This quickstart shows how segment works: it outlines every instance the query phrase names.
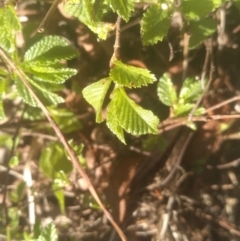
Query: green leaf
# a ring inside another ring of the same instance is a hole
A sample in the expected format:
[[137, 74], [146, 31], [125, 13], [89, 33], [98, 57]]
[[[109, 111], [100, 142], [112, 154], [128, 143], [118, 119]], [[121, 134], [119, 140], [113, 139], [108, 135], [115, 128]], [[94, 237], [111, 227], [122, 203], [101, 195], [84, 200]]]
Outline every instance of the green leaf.
[[47, 67], [43, 66], [33, 65], [28, 70], [34, 77], [40, 81], [58, 84], [63, 83], [69, 78], [76, 74], [78, 72], [74, 69], [66, 68], [57, 68]]
[[160, 4], [156, 4], [149, 7], [145, 13], [142, 19], [142, 23], [141, 28], [143, 43], [145, 45], [151, 45], [156, 44], [159, 40], [160, 42], [167, 33], [170, 25], [170, 12], [168, 11], [163, 10]]
[[[191, 112], [195, 105], [194, 103], [178, 103], [177, 105], [173, 106], [174, 108], [174, 115], [177, 116], [187, 116], [185, 115]], [[201, 107], [199, 108], [194, 112], [194, 116], [202, 115], [204, 112], [205, 110], [206, 109]]]
[[49, 225], [45, 227], [41, 230], [41, 234], [39, 238], [37, 239], [40, 241], [40, 240], [43, 241], [57, 241], [58, 239], [57, 231], [55, 225], [52, 223], [49, 224]]
[[52, 184], [52, 189], [56, 198], [57, 198], [60, 208], [61, 211], [64, 215], [65, 211], [65, 198], [64, 194], [63, 185], [59, 184], [59, 183], [55, 178], [53, 185]]
[[104, 78], [106, 79], [101, 79], [101, 80], [90, 85], [85, 88], [84, 89], [82, 93], [84, 98], [93, 106], [96, 112], [96, 122], [100, 123], [101, 122], [103, 121], [102, 114], [102, 106], [107, 92], [111, 83], [112, 82], [110, 78]]
[[114, 67], [110, 72], [110, 78], [114, 80], [114, 82], [115, 82], [121, 86], [124, 86], [130, 88], [134, 87], [135, 88], [143, 86], [147, 86], [148, 84], [152, 83], [157, 80], [156, 79], [154, 75], [150, 73], [150, 71], [146, 69], [139, 68], [124, 64], [120, 61], [118, 61], [118, 60], [114, 62]]
[[222, 1], [220, 0], [200, 0], [202, 1], [196, 0], [183, 0], [182, 3], [181, 8], [182, 6], [182, 11], [185, 15], [191, 19], [198, 19], [205, 16], [210, 13], [219, 6], [221, 5]]
[[119, 15], [127, 22], [131, 16], [131, 13], [134, 9], [134, 1], [132, 0], [108, 0], [112, 9]]
[[64, 102], [64, 99], [60, 96], [50, 91], [47, 87], [44, 82], [37, 82], [30, 79], [29, 78], [29, 82], [32, 84], [33, 88], [33, 89], [39, 98], [43, 103], [44, 104], [48, 106], [52, 105], [56, 105]]
[[15, 41], [16, 36], [16, 32], [21, 30], [21, 25], [15, 11], [13, 6], [9, 4], [9, 5], [6, 6], [2, 8], [0, 8], [0, 46], [8, 53], [12, 53], [16, 50]]
[[77, 55], [77, 54], [76, 50], [71, 47], [67, 41], [67, 40], [61, 37], [57, 36], [47, 36], [35, 44], [26, 52], [24, 56], [24, 60], [25, 62], [30, 61], [43, 61], [47, 63], [45, 64], [51, 63], [55, 63], [59, 61], [64, 59], [65, 60], [71, 59]]
[[177, 95], [175, 90], [173, 86], [173, 84], [171, 80], [167, 74], [164, 74], [159, 80], [158, 86], [157, 89], [157, 93], [159, 98], [161, 102], [168, 106], [173, 106], [177, 101]]
[[71, 162], [68, 161], [64, 150], [60, 144], [55, 142], [52, 142], [51, 144], [42, 151], [40, 159], [40, 168], [45, 175], [51, 178], [55, 178], [56, 177], [58, 172], [60, 171], [64, 171], [66, 173], [70, 172], [72, 170], [72, 166]]
[[115, 131], [121, 137], [120, 141], [124, 140], [123, 134], [121, 128], [130, 133], [136, 135], [150, 133], [157, 134], [157, 127], [160, 120], [150, 111], [146, 110], [139, 106], [132, 100], [128, 97], [123, 88], [118, 88], [114, 90], [112, 100], [109, 105], [107, 111], [107, 123], [110, 129], [116, 134]]
[[113, 31], [115, 29], [115, 25], [111, 23], [99, 22], [94, 23], [96, 22], [92, 23], [86, 23], [89, 28], [95, 33], [97, 34], [100, 39], [105, 40], [107, 39], [109, 32]]
[[202, 92], [203, 91], [201, 86], [201, 82], [192, 78], [187, 78], [184, 82], [180, 92], [179, 98], [181, 99], [178, 101], [185, 103], [193, 102], [197, 100]]
[[23, 198], [25, 193], [24, 190], [25, 192], [25, 187], [26, 185], [24, 181], [20, 182], [17, 186], [12, 192], [11, 190], [10, 197], [11, 201], [16, 202], [14, 203], [19, 203], [22, 199]]
[[14, 156], [10, 158], [12, 159], [9, 160], [9, 167], [12, 168], [16, 167], [19, 163], [19, 159], [18, 156]]
[[114, 103], [116, 102], [112, 100], [109, 104], [107, 110], [107, 121], [106, 123], [108, 127], [119, 139], [122, 143], [126, 144], [124, 136], [123, 128], [120, 125], [119, 120], [117, 114], [120, 110], [118, 105], [117, 107], [117, 103]]
[[189, 48], [191, 49], [196, 47], [200, 44], [208, 37], [215, 32], [217, 27], [217, 23], [212, 19], [208, 18], [204, 18], [197, 21], [192, 20], [189, 24], [189, 30], [191, 35], [189, 43]]
[[66, 134], [71, 132], [76, 131], [82, 128], [82, 126], [79, 120], [74, 113], [69, 110], [65, 108], [61, 108], [49, 107], [48, 109], [51, 115], [58, 126], [62, 131], [62, 132]]
[[21, 81], [22, 80], [16, 79], [15, 78], [15, 83], [17, 91], [19, 95], [20, 96], [21, 96], [26, 103], [34, 107], [38, 106], [37, 102], [35, 100], [32, 96], [28, 89], [27, 89]]
[[[28, 78], [27, 79], [33, 90], [36, 93], [38, 97], [43, 103], [44, 104], [48, 106], [50, 105], [54, 105], [65, 102], [64, 101], [64, 99], [51, 91], [51, 89], [46, 89], [49, 87], [44, 85], [44, 81], [43, 83], [39, 82], [39, 83]], [[18, 94], [21, 96], [26, 103], [34, 107], [37, 107], [38, 105], [37, 101], [33, 98], [30, 92], [21, 81], [22, 80], [16, 79], [15, 78], [15, 83]], [[51, 87], [51, 84], [47, 84], [50, 85]]]
[[105, 4], [103, 0], [96, 0], [92, 5], [90, 0], [82, 0], [79, 4], [79, 1], [69, 0], [64, 3], [64, 9], [67, 14], [77, 17], [80, 21], [88, 26], [94, 33], [98, 34], [98, 37], [105, 40], [107, 37], [109, 32], [113, 30], [115, 28], [114, 24], [101, 22], [100, 20], [104, 13], [106, 13], [109, 8], [109, 4]]
[[189, 112], [193, 109], [194, 105], [195, 104], [189, 103], [178, 103], [177, 105], [173, 106], [174, 108], [174, 115], [177, 116], [182, 116]]
[[83, 23], [88, 22], [92, 22], [93, 5], [92, 5], [91, 1], [87, 0], [81, 0], [81, 2], [78, 0], [69, 0], [71, 1], [66, 1], [64, 4], [64, 9], [66, 13], [72, 16], [78, 17]]

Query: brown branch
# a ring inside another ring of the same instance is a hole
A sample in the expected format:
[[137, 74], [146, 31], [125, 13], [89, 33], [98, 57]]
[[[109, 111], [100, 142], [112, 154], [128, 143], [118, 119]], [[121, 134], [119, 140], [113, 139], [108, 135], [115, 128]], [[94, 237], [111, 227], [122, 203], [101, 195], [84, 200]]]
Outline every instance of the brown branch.
[[121, 18], [119, 15], [117, 19], [115, 26], [116, 24], [116, 34], [114, 46], [113, 45], [114, 51], [109, 64], [111, 70], [112, 67], [113, 69], [114, 64], [113, 64], [115, 60], [119, 60], [120, 58], [120, 40], [121, 24]]
[[69, 156], [70, 156], [70, 160], [75, 167], [86, 182], [89, 190], [95, 200], [101, 208], [108, 219], [120, 237], [122, 241], [126, 241], [126, 238], [122, 231], [114, 220], [109, 212], [105, 207], [99, 197], [94, 187], [85, 171], [79, 162], [78, 158], [76, 154], [67, 141], [64, 137], [61, 131], [51, 116], [49, 112], [42, 102], [41, 102], [28, 82], [25, 76], [22, 72], [23, 71], [19, 70], [3, 50], [4, 49], [0, 48], [0, 55], [4, 60], [10, 67], [14, 73], [16, 73], [21, 80], [22, 82], [29, 91], [34, 99], [38, 104], [38, 105], [46, 117], [49, 122], [51, 126], [54, 130], [60, 141], [66, 150]]
[[232, 102], [240, 100], [240, 96], [235, 96], [227, 100], [223, 101], [222, 102], [215, 105], [205, 110], [203, 113], [204, 114], [211, 111], [215, 110], [223, 106]]
[[[179, 118], [171, 119], [167, 119], [167, 120], [162, 122], [159, 126], [158, 134], [160, 134], [166, 131], [176, 128], [180, 126], [185, 125], [187, 126], [189, 122], [188, 117], [181, 117]], [[201, 116], [196, 116], [192, 117], [191, 121], [194, 122], [207, 122], [212, 120], [216, 120], [233, 119], [240, 119], [240, 114], [231, 114], [229, 115], [219, 115]]]

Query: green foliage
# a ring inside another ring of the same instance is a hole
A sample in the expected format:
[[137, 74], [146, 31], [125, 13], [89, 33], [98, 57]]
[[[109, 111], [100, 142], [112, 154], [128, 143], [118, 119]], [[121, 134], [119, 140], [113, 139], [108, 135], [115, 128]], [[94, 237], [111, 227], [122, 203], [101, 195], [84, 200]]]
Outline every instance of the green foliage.
[[44, 174], [53, 180], [52, 187], [54, 194], [57, 199], [60, 206], [60, 208], [63, 214], [65, 211], [65, 198], [63, 188], [68, 182], [68, 180], [65, 173], [69, 173], [72, 169], [72, 163], [67, 161], [67, 157], [66, 156], [65, 151], [59, 143], [53, 142], [47, 146], [42, 152], [40, 159], [40, 163], [39, 164], [41, 169]]
[[209, 18], [203, 18], [205, 19], [195, 20], [191, 20], [189, 23], [189, 29], [191, 37], [190, 36], [189, 46], [190, 48], [194, 48], [198, 46], [201, 43], [208, 37], [216, 31], [217, 23], [217, 22]]
[[21, 181], [14, 190], [11, 191], [10, 196], [11, 201], [15, 203], [19, 203], [22, 199], [24, 197], [25, 191], [25, 186], [26, 186], [25, 182]]
[[177, 95], [175, 90], [173, 86], [173, 84], [171, 80], [167, 74], [164, 74], [159, 80], [157, 91], [160, 101], [166, 105], [168, 106], [172, 106], [172, 105], [176, 104], [177, 99]]
[[[33, 88], [43, 102], [47, 105], [55, 105], [64, 101], [61, 97], [51, 91], [60, 90], [63, 86], [60, 85], [67, 79], [71, 77], [77, 73], [76, 70], [63, 67], [62, 61], [70, 59], [76, 57], [77, 53], [68, 43], [64, 38], [56, 36], [49, 36], [44, 38], [35, 44], [25, 53], [24, 57], [24, 61], [21, 66], [22, 70], [26, 73], [26, 77]], [[16, 83], [17, 90], [19, 94], [28, 104], [33, 106], [37, 106], [36, 101], [32, 97], [27, 88], [23, 85], [19, 79], [15, 79]]]
[[50, 224], [45, 227], [41, 229], [41, 233], [39, 237], [38, 236], [37, 241], [57, 241], [58, 239], [57, 231], [55, 225], [52, 223]]
[[80, 21], [87, 25], [93, 32], [97, 34], [100, 39], [106, 39], [109, 32], [114, 29], [114, 28], [113, 24], [100, 21], [101, 17], [110, 9], [108, 4], [106, 4], [101, 0], [96, 0], [94, 4], [92, 2], [88, 0], [84, 0], [80, 2], [76, 0], [69, 0], [71, 1], [66, 1], [64, 4], [64, 9], [67, 14], [77, 17]]
[[[171, 80], [168, 75], [164, 74], [159, 80], [157, 91], [160, 101], [166, 105], [172, 107], [174, 116], [180, 116], [185, 115], [191, 111], [194, 108], [195, 102], [200, 96], [202, 92], [201, 84], [200, 81], [191, 78], [187, 78], [184, 82], [182, 88], [181, 88], [179, 96], [178, 97], [175, 88], [174, 90], [173, 84]], [[194, 115], [199, 115], [203, 113], [204, 109], [205, 108], [199, 108], [195, 111]]]
[[[181, 13], [184, 25], [180, 35], [187, 31], [190, 35], [189, 48], [195, 48], [216, 31], [216, 21], [207, 16], [222, 4], [222, 0], [183, 0], [181, 6], [176, 6], [173, 0], [68, 0], [63, 3], [65, 12], [71, 16], [75, 16], [90, 29], [101, 39], [105, 40], [116, 26], [113, 22], [118, 14], [126, 23], [131, 19], [135, 8], [135, 3], [148, 3], [148, 7], [144, 11], [141, 21], [141, 39], [144, 45], [153, 45], [161, 41], [168, 35], [172, 14], [176, 11]], [[58, 126], [65, 135], [81, 129], [82, 125], [73, 112], [57, 105], [64, 102], [64, 98], [58, 93], [65, 87], [64, 82], [76, 74], [76, 70], [67, 67], [67, 61], [77, 57], [77, 51], [66, 38], [58, 36], [46, 36], [35, 43], [24, 53], [20, 53], [16, 46], [16, 35], [22, 28], [13, 6], [10, 4], [0, 8], [0, 48], [4, 50], [14, 64], [16, 68], [26, 79], [33, 90], [48, 109]], [[106, 124], [109, 128], [122, 142], [126, 144], [125, 132], [135, 135], [150, 134], [158, 134], [159, 118], [150, 110], [145, 109], [128, 96], [127, 89], [143, 88], [156, 81], [156, 77], [149, 70], [130, 66], [117, 59], [110, 70], [109, 75], [86, 87], [82, 92], [83, 96], [96, 112], [96, 122], [100, 123], [104, 121], [102, 113], [106, 105]], [[188, 77], [177, 93], [171, 79], [165, 74], [159, 80], [157, 87], [157, 94], [161, 102], [171, 108], [171, 117], [186, 116], [193, 108], [202, 91], [200, 82]], [[59, 203], [61, 211], [65, 213], [65, 202], [63, 189], [68, 183], [67, 175], [73, 168], [71, 163], [67, 161], [68, 157], [59, 142], [49, 142], [46, 147], [42, 150], [39, 165], [43, 173], [52, 180], [52, 189]], [[16, 71], [9, 71], [3, 63], [0, 67], [0, 118], [4, 120], [5, 116], [3, 104], [6, 95], [20, 96], [30, 107], [26, 108], [23, 120], [33, 121], [42, 120], [43, 116], [37, 111], [38, 104], [27, 87], [23, 84]], [[58, 240], [55, 225], [51, 224], [44, 228], [40, 228], [40, 225], [36, 226], [38, 230], [34, 234], [35, 240], [43, 241]], [[9, 240], [19, 238], [16, 234], [18, 229], [20, 213], [15, 208], [7, 210], [10, 222], [7, 231]], [[155, 135], [143, 142], [143, 149], [151, 151], [157, 146], [164, 149], [165, 143], [161, 136]], [[10, 192], [10, 200], [15, 203], [19, 203], [25, 195], [25, 183], [21, 182], [16, 185], [16, 189]], [[0, 145], [12, 149], [13, 143], [11, 135], [0, 134]], [[82, 155], [82, 145], [73, 145], [70, 141], [70, 144], [77, 153], [79, 161], [86, 168], [86, 161]], [[19, 164], [18, 156], [13, 156], [9, 163], [10, 168]], [[115, 16], [111, 22], [106, 22], [105, 17], [109, 12], [114, 12]], [[100, 207], [86, 194], [85, 201], [95, 207]], [[194, 114], [202, 114], [204, 109], [199, 107]], [[193, 129], [197, 126], [192, 122], [187, 125]], [[236, 5], [240, 7], [240, 0], [235, 0]]]
[[162, 5], [161, 4], [157, 4], [150, 7], [149, 7], [143, 17], [142, 22], [142, 27], [141, 27], [143, 43], [146, 45], [152, 44], [156, 44], [157, 42], [162, 40], [165, 35], [167, 34], [170, 24], [170, 12], [162, 9]]
[[102, 114], [102, 106], [106, 95], [108, 90], [111, 83], [112, 82], [110, 78], [106, 78], [98, 81], [90, 85], [84, 89], [82, 93], [83, 93], [84, 98], [93, 106], [96, 112], [96, 122], [100, 123], [101, 122], [103, 121]]
[[118, 13], [118, 15], [122, 17], [125, 21], [128, 21], [131, 15], [131, 13], [134, 9], [134, 1], [132, 0], [108, 0], [109, 3], [111, 7], [114, 11]]
[[151, 72], [148, 70], [135, 67], [124, 64], [120, 61], [116, 60], [118, 61], [114, 61], [114, 67], [110, 72], [110, 77], [114, 82], [120, 86], [124, 86], [130, 88], [138, 88], [143, 86], [147, 86], [147, 85], [152, 83], [157, 80], [156, 79], [154, 75], [149, 73]]
[[126, 144], [124, 136], [124, 130], [129, 133], [136, 135], [151, 133], [157, 133], [157, 126], [159, 122], [158, 118], [150, 111], [144, 109], [139, 106], [132, 100], [128, 97], [123, 87], [133, 88], [138, 88], [153, 83], [157, 78], [147, 70], [131, 66], [124, 64], [120, 61], [116, 60], [113, 68], [110, 72], [110, 77], [99, 81], [87, 87], [83, 91], [83, 96], [94, 108], [96, 112], [96, 121], [101, 122], [103, 121], [101, 112], [104, 100], [112, 80], [115, 84], [115, 89], [112, 94], [111, 100], [107, 108], [107, 125], [112, 132], [124, 143]]
[[9, 161], [9, 167], [14, 168], [12, 167], [16, 167], [19, 163], [19, 159], [18, 156], [13, 156]]
[[199, 1], [197, 0], [183, 0], [182, 3], [181, 9], [185, 16], [191, 19], [201, 19], [199, 18], [204, 17], [208, 14], [215, 10], [216, 8], [222, 4], [222, 1], [220, 0], [210, 0], [212, 1], [206, 0]]
[[51, 114], [56, 123], [62, 131], [62, 132], [66, 134], [75, 131], [80, 130], [82, 127], [81, 123], [74, 113], [69, 110], [65, 108], [57, 108], [49, 107], [49, 111]]
[[20, 31], [21, 30], [21, 26], [13, 6], [11, 5], [7, 5], [6, 7], [2, 8], [0, 8], [0, 46], [12, 57], [14, 56], [16, 49], [15, 42], [15, 38], [16, 32]]
[[67, 182], [67, 178], [64, 172], [62, 171], [60, 171], [57, 176], [59, 177], [55, 178], [53, 183], [52, 187], [54, 194], [58, 201], [60, 208], [61, 212], [64, 213], [65, 213], [65, 200], [64, 191], [63, 189]]
[[57, 173], [60, 171], [64, 171], [66, 173], [70, 172], [72, 169], [72, 165], [71, 163], [66, 161], [67, 158], [64, 150], [60, 144], [56, 142], [53, 142], [50, 144], [42, 151], [39, 164], [42, 171], [45, 175], [53, 179], [57, 177]]
[[123, 129], [129, 133], [136, 135], [151, 133], [156, 134], [157, 132], [157, 128], [159, 121], [157, 117], [150, 111], [144, 109], [137, 105], [134, 101], [129, 98], [123, 88], [118, 88], [114, 90], [112, 99], [108, 107], [107, 114], [107, 124], [113, 133], [117, 135], [120, 140], [125, 144], [125, 141], [123, 133]]

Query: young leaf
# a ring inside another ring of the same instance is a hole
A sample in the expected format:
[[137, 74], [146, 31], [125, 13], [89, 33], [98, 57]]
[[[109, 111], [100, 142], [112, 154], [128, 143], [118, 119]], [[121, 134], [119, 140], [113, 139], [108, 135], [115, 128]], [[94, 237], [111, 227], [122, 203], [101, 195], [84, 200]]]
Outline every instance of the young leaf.
[[13, 53], [16, 49], [15, 39], [16, 37], [16, 32], [21, 30], [21, 25], [14, 9], [12, 5], [8, 5], [2, 8], [0, 8], [0, 45], [9, 55], [9, 53]]
[[47, 63], [55, 63], [59, 61], [64, 59], [65, 60], [71, 59], [77, 55], [77, 54], [76, 50], [71, 47], [68, 42], [64, 38], [57, 36], [47, 36], [35, 44], [26, 52], [24, 56], [24, 60], [25, 62], [30, 61], [45, 61], [47, 65]]
[[156, 44], [159, 40], [160, 42], [167, 33], [170, 25], [170, 14], [168, 11], [164, 11], [161, 6], [160, 4], [156, 4], [149, 7], [143, 17], [142, 22], [141, 28], [143, 43], [145, 45], [151, 45]]
[[60, 144], [55, 142], [52, 142], [51, 144], [42, 151], [40, 159], [40, 168], [45, 175], [51, 178], [55, 178], [56, 177], [58, 172], [62, 170], [66, 173], [70, 172], [72, 169], [72, 164], [68, 161], [64, 150]]
[[41, 230], [41, 234], [40, 237], [36, 240], [41, 241], [57, 241], [58, 239], [57, 231], [55, 225], [52, 223], [49, 224], [49, 225], [45, 227]]
[[76, 74], [78, 72], [74, 69], [66, 68], [55, 68], [43, 66], [36, 65], [32, 65], [30, 66], [32, 67], [28, 68], [28, 72], [29, 72], [40, 81], [58, 84], [63, 83], [69, 78]]
[[139, 106], [132, 100], [128, 97], [123, 88], [118, 88], [114, 90], [112, 100], [109, 105], [107, 112], [107, 122], [110, 123], [110, 126], [115, 126], [115, 130], [121, 127], [129, 133], [136, 135], [149, 133], [153, 133], [153, 134], [157, 133], [157, 127], [160, 120], [150, 111], [146, 110]]
[[99, 22], [94, 23], [96, 22], [92, 23], [87, 23], [87, 25], [93, 32], [97, 34], [100, 39], [105, 40], [107, 39], [109, 32], [113, 31], [115, 29], [115, 25], [111, 23]]
[[203, 90], [202, 89], [200, 81], [198, 81], [192, 78], [187, 78], [184, 82], [180, 92], [179, 99], [180, 99], [179, 101], [183, 103], [187, 103], [196, 101], [199, 97]]
[[[175, 106], [174, 107], [174, 115], [177, 116], [186, 116], [186, 114], [187, 114], [194, 108], [195, 104], [191, 103], [179, 103]], [[194, 116], [202, 115], [204, 113], [205, 109], [206, 108], [201, 107], [199, 108], [194, 112]]]
[[18, 203], [23, 199], [25, 192], [26, 183], [24, 181], [20, 182], [17, 186], [16, 188], [11, 191], [10, 196], [11, 201], [16, 202], [14, 203]]
[[173, 111], [175, 116], [182, 116], [187, 113], [191, 111], [193, 109], [194, 105], [195, 104], [189, 103], [177, 103], [179, 104], [172, 106], [174, 107], [174, 111]]
[[103, 121], [102, 114], [101, 114], [103, 102], [105, 98], [107, 92], [111, 83], [111, 79], [109, 78], [104, 78], [106, 79], [101, 79], [101, 80], [90, 85], [85, 88], [84, 89], [82, 93], [84, 98], [93, 106], [96, 112], [96, 122], [98, 122], [99, 123]]
[[9, 167], [12, 168], [16, 167], [19, 163], [19, 157], [15, 155], [14, 157], [13, 155], [9, 161]]
[[117, 12], [118, 16], [119, 15], [127, 22], [131, 16], [131, 13], [134, 9], [134, 1], [132, 0], [108, 0], [110, 4], [111, 8], [112, 6], [113, 11]]
[[168, 106], [173, 106], [177, 101], [177, 95], [175, 90], [173, 86], [173, 84], [171, 80], [167, 74], [164, 74], [159, 80], [158, 86], [157, 89], [157, 93], [159, 98], [161, 102]]
[[71, 1], [66, 1], [64, 4], [64, 9], [67, 14], [80, 18], [81, 18], [80, 21], [84, 22], [82, 23], [91, 22], [92, 20], [93, 6], [90, 0], [82, 0], [81, 2], [78, 0], [69, 0]]
[[220, 0], [200, 0], [202, 1], [196, 0], [183, 0], [182, 3], [181, 8], [182, 6], [182, 11], [185, 15], [191, 19], [200, 19], [200, 18], [205, 16], [210, 13], [216, 8], [221, 5], [222, 1]]
[[[81, 2], [77, 1], [66, 1], [64, 4], [64, 9], [67, 14], [77, 17], [80, 21], [88, 26], [93, 32], [97, 34], [100, 39], [106, 39], [108, 35], [108, 33], [114, 29], [114, 25], [111, 23], [105, 23], [100, 21], [100, 20], [104, 13], [108, 10], [109, 6], [109, 4], [104, 4], [103, 0], [98, 0], [93, 3], [95, 4], [93, 4], [88, 0], [82, 0]], [[97, 10], [96, 7], [100, 7]]]
[[124, 64], [120, 61], [118, 61], [118, 60], [114, 62], [114, 67], [110, 72], [110, 78], [112, 79], [121, 86], [124, 86], [130, 88], [134, 87], [135, 88], [143, 86], [147, 86], [148, 84], [152, 83], [157, 80], [156, 79], [154, 75], [150, 74], [150, 70], [135, 67]]
[[59, 184], [59, 183], [55, 178], [53, 185], [52, 184], [52, 189], [56, 198], [57, 198], [60, 208], [61, 212], [64, 213], [65, 213], [65, 198], [64, 194], [63, 185]]
[[195, 20], [190, 21], [189, 26], [189, 28], [191, 35], [189, 43], [189, 48], [194, 48], [200, 44], [208, 37], [213, 33], [216, 31], [217, 24], [213, 19], [205, 18], [203, 19], [198, 20], [200, 21], [193, 21]]

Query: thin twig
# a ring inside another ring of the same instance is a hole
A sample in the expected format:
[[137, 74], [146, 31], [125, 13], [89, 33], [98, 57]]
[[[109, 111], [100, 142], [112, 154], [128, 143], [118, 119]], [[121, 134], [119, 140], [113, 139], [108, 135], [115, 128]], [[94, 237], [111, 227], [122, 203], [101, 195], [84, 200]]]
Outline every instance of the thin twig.
[[217, 166], [207, 165], [207, 169], [214, 169], [214, 168], [222, 170], [220, 169], [226, 169], [236, 167], [240, 165], [240, 158], [237, 159], [228, 163], [216, 165]]
[[60, 0], [54, 0], [54, 1], [51, 6], [44, 18], [39, 26], [37, 30], [39, 32], [43, 32], [51, 17], [57, 8], [59, 4], [62, 1]]
[[161, 182], [160, 186], [162, 187], [166, 186], [166, 185], [173, 177], [176, 171], [180, 165], [181, 162], [184, 154], [189, 144], [189, 143], [193, 136], [193, 132], [192, 132], [188, 134], [187, 139], [186, 139], [184, 144], [178, 156], [175, 164], [172, 170], [166, 178]]
[[0, 172], [7, 172], [8, 171], [10, 175], [14, 176], [15, 177], [18, 179], [23, 180], [23, 175], [13, 170], [8, 170], [8, 168], [4, 166], [0, 165]]
[[207, 69], [207, 68], [209, 64], [210, 55], [211, 49], [209, 45], [211, 44], [207, 43], [212, 41], [210, 40], [211, 41], [207, 40], [205, 41], [206, 53], [204, 63], [204, 64], [201, 75], [201, 83], [203, 91], [205, 88], [205, 82], [204, 82], [206, 77]]
[[[163, 122], [159, 126], [158, 134], [165, 132], [183, 125], [187, 126], [189, 122], [188, 117], [180, 117], [182, 118], [173, 119], [169, 119]], [[207, 122], [212, 120], [216, 120], [233, 119], [240, 119], [240, 114], [232, 114], [228, 115], [219, 115], [201, 116], [193, 116], [191, 120], [193, 122]]]
[[204, 114], [217, 109], [223, 106], [232, 102], [240, 100], [240, 96], [235, 96], [231, 98], [215, 105], [205, 110], [202, 114]]
[[[203, 91], [201, 95], [198, 99], [195, 105], [189, 115], [189, 116], [188, 120], [191, 121], [196, 110], [199, 106], [202, 101], [204, 96], [208, 90], [211, 84], [212, 84], [213, 78], [213, 74], [215, 69], [213, 64], [213, 60], [211, 60], [211, 62], [210, 73], [208, 82]], [[210, 47], [207, 47], [207, 52], [210, 51], [212, 51], [212, 43], [210, 40]], [[210, 52], [209, 53], [210, 55]]]
[[120, 58], [120, 45], [121, 47], [120, 42], [121, 22], [121, 18], [119, 15], [117, 19], [115, 26], [116, 24], [116, 33], [115, 42], [113, 47], [114, 51], [109, 64], [110, 68], [113, 68], [114, 64], [115, 59], [116, 60], [119, 60]]
[[122, 241], [126, 241], [126, 238], [122, 231], [114, 220], [109, 212], [105, 207], [99, 197], [94, 187], [85, 171], [81, 165], [75, 152], [72, 148], [67, 141], [59, 128], [51, 116], [49, 112], [42, 102], [41, 102], [28, 82], [25, 76], [15, 65], [9, 58], [5, 53], [1, 47], [0, 49], [0, 56], [3, 58], [13, 71], [15, 73], [16, 73], [30, 93], [34, 99], [36, 101], [54, 130], [60, 141], [63, 145], [70, 158], [71, 161], [75, 167], [86, 182], [89, 190], [93, 197], [101, 208], [108, 219], [115, 229], [116, 231], [119, 235]]
[[[137, 18], [130, 22], [124, 25], [120, 28], [120, 32], [122, 32], [140, 23], [141, 21], [141, 17]], [[116, 35], [116, 32], [113, 31], [113, 32], [109, 34], [107, 38], [109, 38]]]

